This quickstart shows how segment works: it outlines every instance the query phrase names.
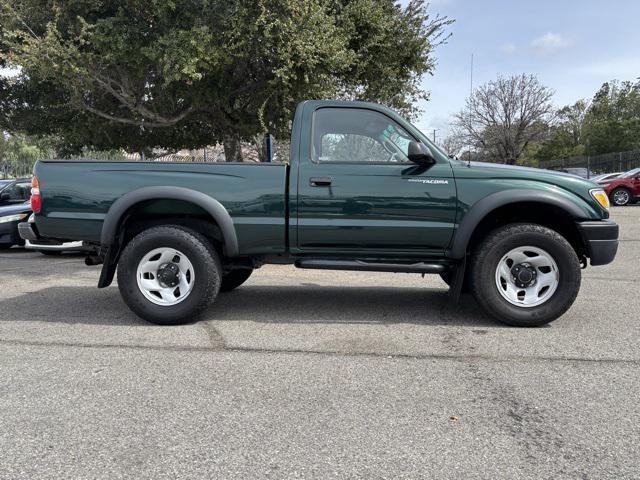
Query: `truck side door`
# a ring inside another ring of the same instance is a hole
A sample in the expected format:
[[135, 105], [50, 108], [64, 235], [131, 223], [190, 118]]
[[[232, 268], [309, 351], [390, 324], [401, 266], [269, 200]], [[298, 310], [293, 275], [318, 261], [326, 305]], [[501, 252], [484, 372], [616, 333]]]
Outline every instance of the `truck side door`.
[[311, 129], [307, 142], [301, 142], [297, 184], [297, 251], [330, 254], [350, 253], [381, 255], [414, 256], [442, 255], [451, 240], [454, 227], [456, 207], [456, 188], [450, 164], [446, 158], [441, 158], [432, 166], [420, 166], [408, 161], [408, 142], [420, 140], [408, 130], [414, 129], [397, 117], [393, 119], [389, 112], [364, 107], [365, 103], [364, 104], [320, 107], [313, 110], [311, 121], [302, 125]]

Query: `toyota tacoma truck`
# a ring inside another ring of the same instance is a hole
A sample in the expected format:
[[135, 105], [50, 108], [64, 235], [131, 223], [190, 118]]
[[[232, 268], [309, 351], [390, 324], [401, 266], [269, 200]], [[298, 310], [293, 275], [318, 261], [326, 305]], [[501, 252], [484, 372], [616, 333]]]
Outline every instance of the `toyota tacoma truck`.
[[263, 264], [292, 264], [299, 268], [425, 274], [440, 274], [456, 300], [462, 291], [470, 291], [482, 307], [501, 322], [517, 326], [538, 326], [556, 319], [569, 309], [579, 292], [582, 267], [608, 264], [614, 259], [618, 245], [618, 225], [609, 219], [609, 199], [602, 189], [588, 180], [545, 170], [460, 161], [447, 156], [421, 132], [390, 109], [372, 103], [310, 100], [299, 104], [294, 117], [289, 162], [277, 163], [178, 163], [42, 160], [34, 166], [32, 205], [35, 219], [19, 225], [24, 239], [81, 240], [96, 250], [86, 263], [102, 264], [98, 287], [109, 287], [115, 275], [124, 302], [140, 317], [156, 324], [176, 324], [194, 321], [222, 293], [239, 287]]

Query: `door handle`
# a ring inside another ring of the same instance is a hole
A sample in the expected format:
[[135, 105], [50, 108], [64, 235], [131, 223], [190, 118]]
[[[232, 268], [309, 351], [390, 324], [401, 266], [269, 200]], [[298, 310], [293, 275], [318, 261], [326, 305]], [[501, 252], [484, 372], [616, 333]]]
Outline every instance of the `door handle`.
[[330, 177], [311, 177], [309, 181], [310, 185], [314, 187], [318, 187], [331, 186], [332, 182], [332, 178]]

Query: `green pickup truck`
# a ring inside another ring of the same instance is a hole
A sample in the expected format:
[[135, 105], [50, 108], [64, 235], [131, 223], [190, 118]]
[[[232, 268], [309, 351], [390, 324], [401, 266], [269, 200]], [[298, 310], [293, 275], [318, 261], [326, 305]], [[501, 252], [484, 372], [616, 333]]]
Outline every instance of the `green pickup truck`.
[[577, 177], [543, 170], [464, 162], [448, 157], [416, 128], [388, 108], [365, 102], [307, 101], [299, 105], [294, 116], [289, 163], [181, 163], [98, 161], [43, 161], [36, 163], [32, 199], [34, 217], [19, 226], [25, 239], [81, 240], [96, 250], [87, 263], [103, 264], [98, 287], [109, 287], [117, 270], [118, 286], [125, 302], [138, 316], [157, 324], [178, 324], [195, 320], [218, 295], [241, 285], [262, 264], [294, 264], [297, 268], [438, 274], [448, 283], [454, 300], [464, 291], [471, 291], [480, 305], [499, 320], [515, 326], [537, 326], [553, 321], [570, 308], [579, 291], [582, 267], [611, 263], [618, 247], [618, 225], [609, 220], [608, 196], [597, 185]]

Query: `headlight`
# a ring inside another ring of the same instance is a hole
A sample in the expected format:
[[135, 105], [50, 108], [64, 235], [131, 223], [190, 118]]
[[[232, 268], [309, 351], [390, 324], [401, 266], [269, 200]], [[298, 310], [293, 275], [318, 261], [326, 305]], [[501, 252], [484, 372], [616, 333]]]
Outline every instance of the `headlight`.
[[599, 188], [590, 190], [591, 195], [604, 209], [609, 210], [610, 206], [610, 202], [608, 196], [603, 189]]
[[19, 214], [11, 215], [8, 216], [0, 217], [0, 223], [4, 223], [18, 221], [22, 220], [28, 217], [29, 213], [23, 213]]

